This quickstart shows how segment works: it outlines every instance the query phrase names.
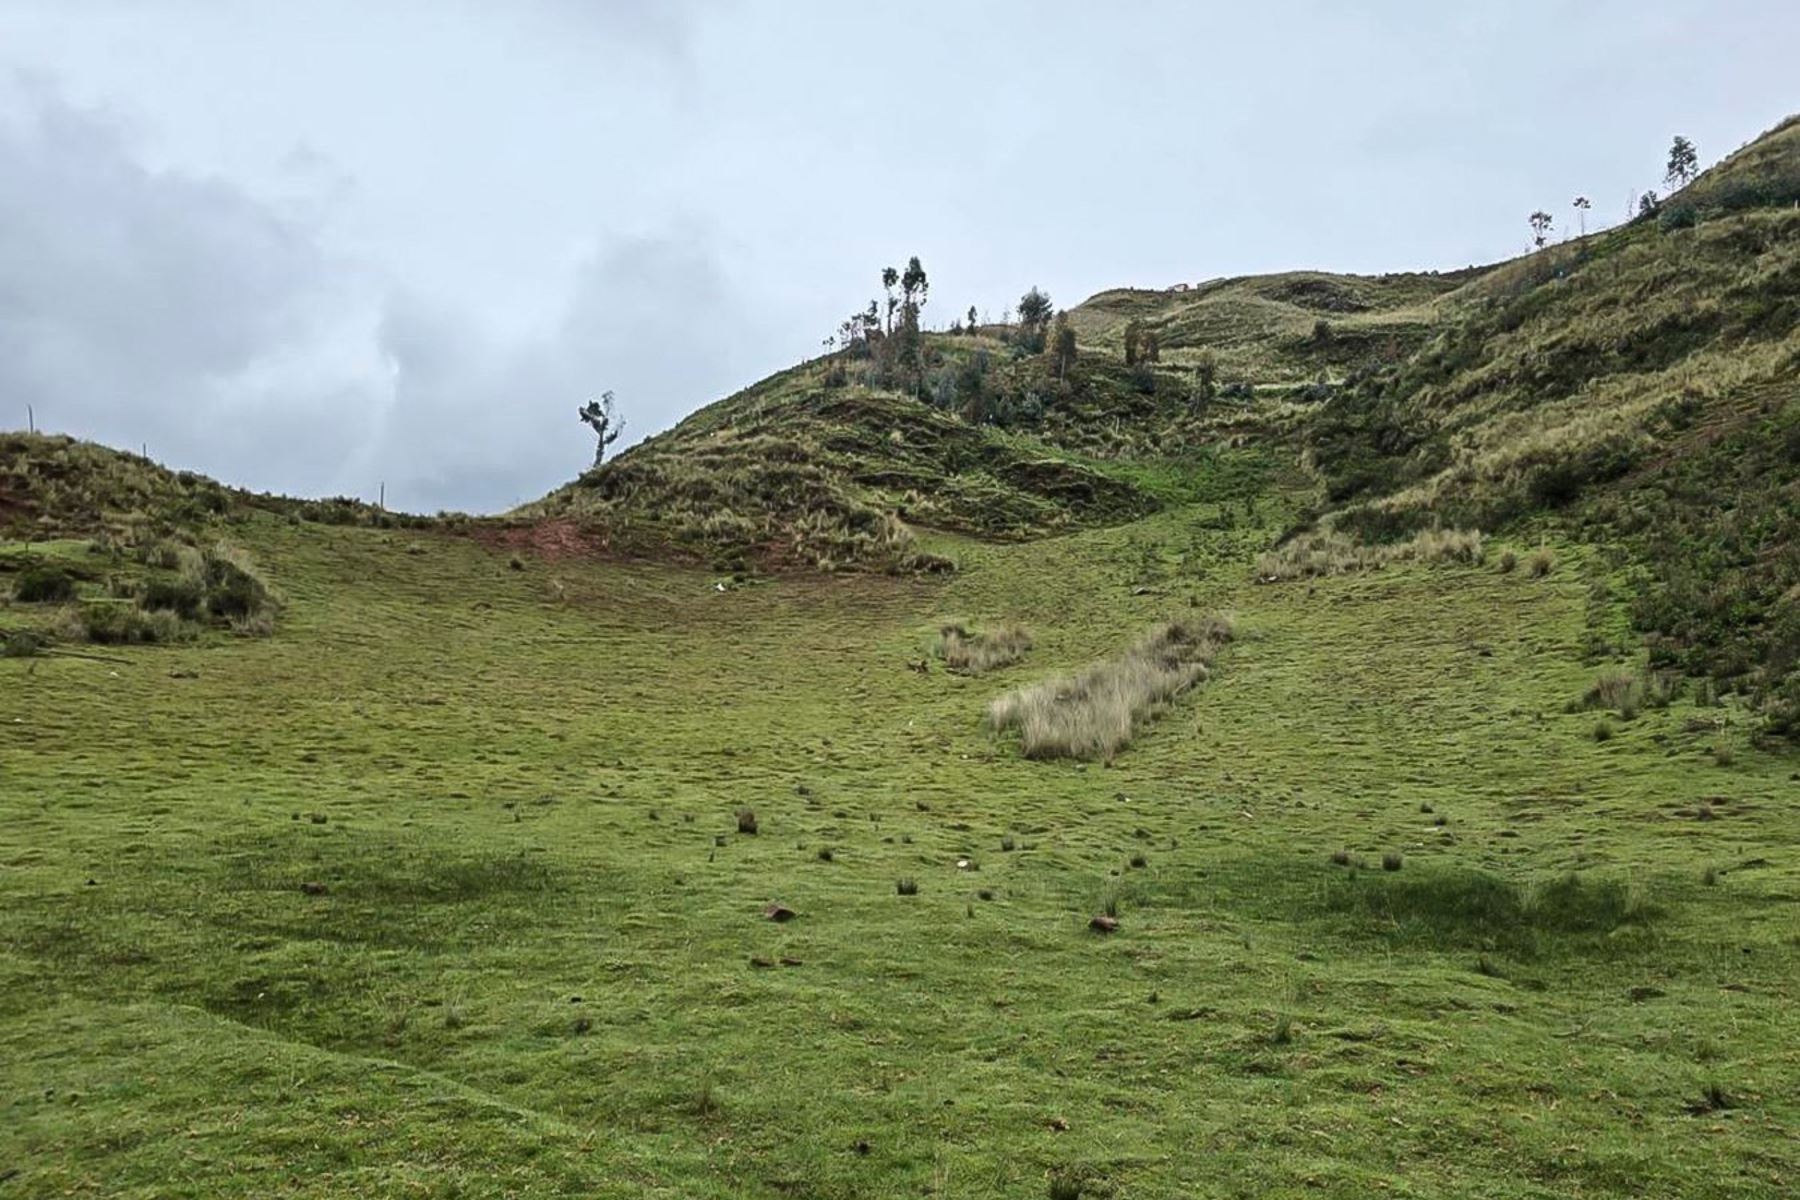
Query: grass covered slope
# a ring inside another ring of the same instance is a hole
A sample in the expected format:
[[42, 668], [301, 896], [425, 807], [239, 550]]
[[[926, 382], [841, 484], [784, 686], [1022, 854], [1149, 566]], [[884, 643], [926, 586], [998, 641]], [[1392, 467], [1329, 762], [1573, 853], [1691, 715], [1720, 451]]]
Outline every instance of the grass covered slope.
[[1400, 354], [1415, 347], [1428, 335], [1437, 317], [1435, 302], [1481, 272], [1473, 269], [1459, 272], [1402, 273], [1374, 277], [1304, 271], [1213, 280], [1182, 289], [1117, 289], [1095, 295], [1070, 311], [1071, 320], [1086, 343], [1120, 355], [1127, 326], [1134, 322], [1155, 335], [1170, 363], [1192, 365], [1203, 352], [1214, 356], [1222, 379], [1264, 386], [1307, 384], [1323, 374], [1334, 377], [1369, 356]]
[[[1596, 713], [1563, 711], [1595, 679], [1582, 647], [1625, 615], [1590, 599], [1605, 558], [1565, 540], [1546, 574], [1412, 562], [1280, 588], [1249, 583], [1252, 560], [1292, 517], [1294, 497], [1264, 494], [1169, 508], [1139, 522], [1019, 545], [955, 542], [955, 577], [791, 576], [721, 593], [707, 572], [669, 564], [524, 560], [464, 538], [252, 517], [239, 533], [289, 595], [272, 639], [119, 651], [126, 663], [0, 659], [0, 1081], [7, 1194], [24, 1196], [773, 1195], [1175, 1196], [1419, 1194], [1443, 1198], [1779, 1194], [1800, 1170], [1792, 1040], [1800, 834], [1788, 764], [1745, 747], [1745, 712], [1680, 696], [1593, 738]], [[1175, 697], [1112, 766], [1031, 761], [981, 727], [996, 695], [1078, 669], [1164, 620], [1232, 610], [1237, 636], [1208, 685]], [[977, 677], [911, 669], [952, 614], [979, 629], [1030, 628], [1030, 656]], [[1117, 933], [1087, 928], [1110, 908]]]
[[[913, 526], [1007, 540], [1136, 519], [1161, 507], [1164, 497], [1143, 471], [1094, 456], [1053, 423], [1007, 428], [888, 389], [831, 382], [827, 363], [793, 369], [708, 408], [513, 515], [525, 519], [572, 516], [595, 522], [617, 546], [649, 551], [672, 545], [717, 565], [929, 567], [913, 546]], [[999, 348], [933, 337], [930, 352], [936, 374], [946, 378]], [[1000, 380], [1003, 366], [984, 367]]]
[[1381, 541], [1438, 523], [1496, 529], [1547, 519], [1569, 523], [1590, 540], [1614, 545], [1636, 562], [1637, 622], [1662, 661], [1760, 695], [1778, 733], [1800, 725], [1800, 304], [1800, 123], [1789, 122], [1728, 159], [1637, 222], [1495, 268], [1444, 300], [1442, 325], [1415, 354], [1360, 369], [1305, 428], [1309, 452], [1325, 478], [1336, 526]]
[[236, 540], [239, 530], [258, 519], [421, 527], [430, 519], [396, 516], [350, 499], [311, 501], [248, 493], [188, 471], [171, 471], [143, 457], [69, 437], [0, 432], [0, 653], [32, 657], [43, 652], [82, 653], [70, 644], [195, 642], [215, 630], [258, 635], [271, 629], [280, 605], [278, 592]]

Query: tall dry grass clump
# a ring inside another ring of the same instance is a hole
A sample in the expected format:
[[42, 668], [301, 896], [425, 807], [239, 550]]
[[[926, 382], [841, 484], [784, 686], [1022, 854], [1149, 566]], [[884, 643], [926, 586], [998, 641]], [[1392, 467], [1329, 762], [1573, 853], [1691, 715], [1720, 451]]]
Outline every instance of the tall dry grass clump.
[[1445, 563], [1479, 565], [1485, 558], [1484, 536], [1479, 530], [1429, 528], [1400, 543], [1369, 545], [1329, 528], [1303, 534], [1257, 558], [1254, 578], [1265, 583], [1374, 570], [1396, 562]]
[[1137, 728], [1168, 700], [1207, 678], [1211, 659], [1231, 637], [1231, 623], [1224, 617], [1212, 617], [1163, 625], [1116, 657], [1099, 661], [1074, 674], [1051, 679], [1004, 694], [990, 703], [986, 719], [995, 731], [1017, 731], [1026, 758], [1109, 759], [1128, 744]]
[[980, 674], [1018, 661], [1032, 648], [1033, 642], [1028, 631], [1017, 625], [1003, 625], [987, 632], [973, 632], [958, 624], [949, 624], [941, 627], [935, 649], [948, 670], [965, 674]]

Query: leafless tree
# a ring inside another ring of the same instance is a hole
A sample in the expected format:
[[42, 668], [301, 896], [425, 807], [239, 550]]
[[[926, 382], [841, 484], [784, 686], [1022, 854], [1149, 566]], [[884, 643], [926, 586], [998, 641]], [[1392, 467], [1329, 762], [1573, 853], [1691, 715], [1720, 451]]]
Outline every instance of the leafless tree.
[[618, 414], [614, 393], [608, 389], [598, 401], [591, 401], [577, 411], [579, 419], [593, 429], [598, 438], [593, 465], [597, 468], [602, 465], [607, 448], [618, 440], [625, 428], [625, 420]]

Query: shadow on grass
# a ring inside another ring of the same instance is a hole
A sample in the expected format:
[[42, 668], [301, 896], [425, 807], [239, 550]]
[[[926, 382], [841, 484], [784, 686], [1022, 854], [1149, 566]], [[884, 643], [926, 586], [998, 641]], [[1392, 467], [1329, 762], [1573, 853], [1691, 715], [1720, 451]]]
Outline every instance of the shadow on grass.
[[1660, 912], [1622, 879], [1591, 879], [1574, 872], [1529, 886], [1478, 870], [1437, 868], [1407, 874], [1342, 872], [1326, 887], [1325, 908], [1397, 944], [1452, 948], [1498, 948], [1521, 954], [1542, 953], [1556, 939], [1583, 940], [1601, 939], [1625, 927], [1648, 925]]

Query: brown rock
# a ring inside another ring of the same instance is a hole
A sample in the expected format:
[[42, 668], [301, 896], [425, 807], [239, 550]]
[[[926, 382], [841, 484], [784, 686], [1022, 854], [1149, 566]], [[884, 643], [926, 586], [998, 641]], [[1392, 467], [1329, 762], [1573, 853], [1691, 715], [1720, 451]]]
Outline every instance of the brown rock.
[[766, 919], [780, 923], [793, 919], [797, 914], [789, 908], [779, 903], [770, 903], [763, 909], [763, 914]]
[[303, 894], [311, 896], [321, 896], [326, 894], [328, 889], [324, 883], [315, 881], [306, 881], [301, 883], [300, 888]]
[[1089, 928], [1097, 932], [1110, 934], [1119, 928], [1119, 922], [1117, 918], [1109, 915], [1102, 914], [1094, 916], [1090, 921]]

